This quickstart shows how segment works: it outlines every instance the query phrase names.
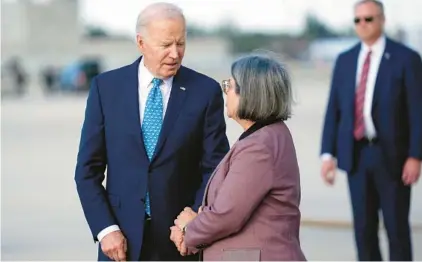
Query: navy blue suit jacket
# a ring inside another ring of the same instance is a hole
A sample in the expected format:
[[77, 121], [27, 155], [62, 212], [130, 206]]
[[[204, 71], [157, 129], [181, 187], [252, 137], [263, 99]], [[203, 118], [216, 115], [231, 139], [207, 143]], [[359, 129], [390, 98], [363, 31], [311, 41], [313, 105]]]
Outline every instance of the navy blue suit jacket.
[[[205, 187], [210, 175], [229, 149], [224, 116], [224, 104], [220, 85], [214, 80], [204, 75], [182, 66], [174, 78], [167, 109], [155, 154], [150, 162], [146, 154], [142, 137], [139, 112], [138, 91], [138, 69], [140, 58], [133, 64], [101, 74], [93, 79], [87, 100], [84, 123], [82, 129], [75, 176], [77, 188], [83, 211], [95, 241], [99, 232], [110, 225], [118, 224], [128, 241], [128, 260], [138, 260], [141, 251], [145, 211], [144, 202], [148, 186], [150, 195], [152, 223], [155, 245], [171, 260], [181, 259], [173, 243], [169, 240], [170, 228], [178, 214], [187, 206], [197, 209], [201, 203]], [[98, 260], [109, 260], [100, 250]], [[107, 169], [106, 189], [102, 184]]]
[[[377, 76], [372, 107], [372, 116], [377, 133], [377, 137], [383, 150], [385, 162], [394, 174], [400, 175], [405, 161], [409, 156], [422, 160], [422, 63], [419, 54], [399, 43], [387, 38], [386, 45]], [[330, 153], [337, 158], [339, 168], [349, 173], [356, 169], [356, 159], [354, 159], [354, 139], [353, 135], [354, 123], [354, 103], [356, 87], [356, 74], [358, 57], [361, 45], [359, 44], [339, 55], [335, 64], [323, 131], [321, 153]]]

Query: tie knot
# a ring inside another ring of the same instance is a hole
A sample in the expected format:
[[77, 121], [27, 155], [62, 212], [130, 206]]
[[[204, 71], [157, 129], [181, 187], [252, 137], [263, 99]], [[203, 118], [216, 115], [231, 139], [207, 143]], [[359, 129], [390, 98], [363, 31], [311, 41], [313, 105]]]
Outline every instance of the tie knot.
[[159, 87], [163, 81], [162, 79], [157, 78], [153, 78], [152, 83], [153, 83], [153, 87]]

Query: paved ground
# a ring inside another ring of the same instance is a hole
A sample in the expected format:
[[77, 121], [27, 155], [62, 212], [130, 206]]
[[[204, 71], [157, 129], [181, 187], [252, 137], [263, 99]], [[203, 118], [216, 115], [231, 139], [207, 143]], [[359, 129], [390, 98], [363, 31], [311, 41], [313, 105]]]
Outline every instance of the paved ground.
[[[96, 251], [77, 198], [73, 176], [81, 123], [85, 104], [85, 96], [64, 96], [44, 97], [38, 92], [32, 92], [30, 97], [19, 99], [3, 99], [2, 104], [2, 142], [1, 247], [3, 260], [90, 260], [96, 258]], [[321, 124], [326, 98], [326, 78], [316, 75], [310, 77], [306, 75], [294, 75], [293, 79], [297, 90], [297, 105], [293, 119], [288, 122], [294, 137], [300, 162], [302, 181], [302, 210], [304, 220], [312, 219], [333, 220], [346, 222], [350, 221], [350, 208], [344, 175], [340, 174], [337, 185], [332, 188], [325, 187], [319, 178], [319, 166], [318, 153]], [[304, 226], [301, 233], [304, 250], [309, 260], [354, 260], [353, 236], [350, 229], [316, 228]], [[422, 224], [422, 182], [413, 191], [412, 213], [411, 217], [412, 223]], [[232, 120], [228, 120], [228, 135], [232, 143], [236, 140], [241, 131]], [[414, 232], [414, 247], [422, 246], [422, 231]], [[422, 260], [422, 251], [415, 248], [415, 259]]]

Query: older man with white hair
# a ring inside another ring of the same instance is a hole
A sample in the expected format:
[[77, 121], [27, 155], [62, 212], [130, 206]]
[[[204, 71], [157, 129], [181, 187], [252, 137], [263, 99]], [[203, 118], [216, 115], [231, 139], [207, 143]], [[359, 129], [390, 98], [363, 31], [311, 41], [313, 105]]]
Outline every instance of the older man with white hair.
[[[224, 118], [224, 105], [221, 88], [215, 80], [181, 65], [185, 50], [186, 36], [185, 16], [177, 6], [167, 3], [156, 3], [145, 8], [139, 15], [137, 23], [137, 45], [142, 55], [132, 64], [99, 75], [92, 80], [85, 113], [75, 174], [77, 189], [85, 216], [95, 241], [100, 241], [98, 260], [189, 260], [197, 257], [182, 257], [169, 239], [170, 228], [178, 214], [188, 205], [197, 211], [210, 175], [229, 149]], [[102, 185], [107, 170], [106, 188]]]

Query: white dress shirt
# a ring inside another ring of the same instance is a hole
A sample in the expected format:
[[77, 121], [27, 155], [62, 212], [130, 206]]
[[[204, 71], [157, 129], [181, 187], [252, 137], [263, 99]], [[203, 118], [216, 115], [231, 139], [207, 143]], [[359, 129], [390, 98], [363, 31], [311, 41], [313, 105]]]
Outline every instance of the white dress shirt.
[[[376, 137], [377, 135], [376, 131], [371, 114], [372, 110], [372, 104], [376, 81], [380, 64], [383, 57], [386, 43], [386, 39], [385, 36], [381, 36], [372, 46], [369, 46], [364, 43], [362, 43], [358, 58], [358, 61], [356, 73], [356, 89], [359, 85], [359, 84], [365, 59], [369, 51], [372, 51], [367, 81], [366, 85], [364, 105], [363, 111], [365, 130], [365, 134], [366, 138], [371, 139]], [[323, 160], [331, 159], [332, 155], [328, 153], [325, 153], [321, 155]]]
[[[139, 129], [141, 133], [141, 124], [143, 120], [147, 98], [150, 91], [152, 87], [152, 81], [154, 77], [147, 68], [146, 68], [142, 59], [140, 62], [138, 72], [138, 90], [140, 118], [140, 127]], [[163, 98], [163, 120], [167, 108], [172, 86], [173, 77], [167, 78], [169, 79], [164, 79], [162, 84], [160, 86]], [[120, 230], [119, 225], [112, 225], [100, 231], [97, 237], [100, 242], [106, 235], [112, 232]]]

